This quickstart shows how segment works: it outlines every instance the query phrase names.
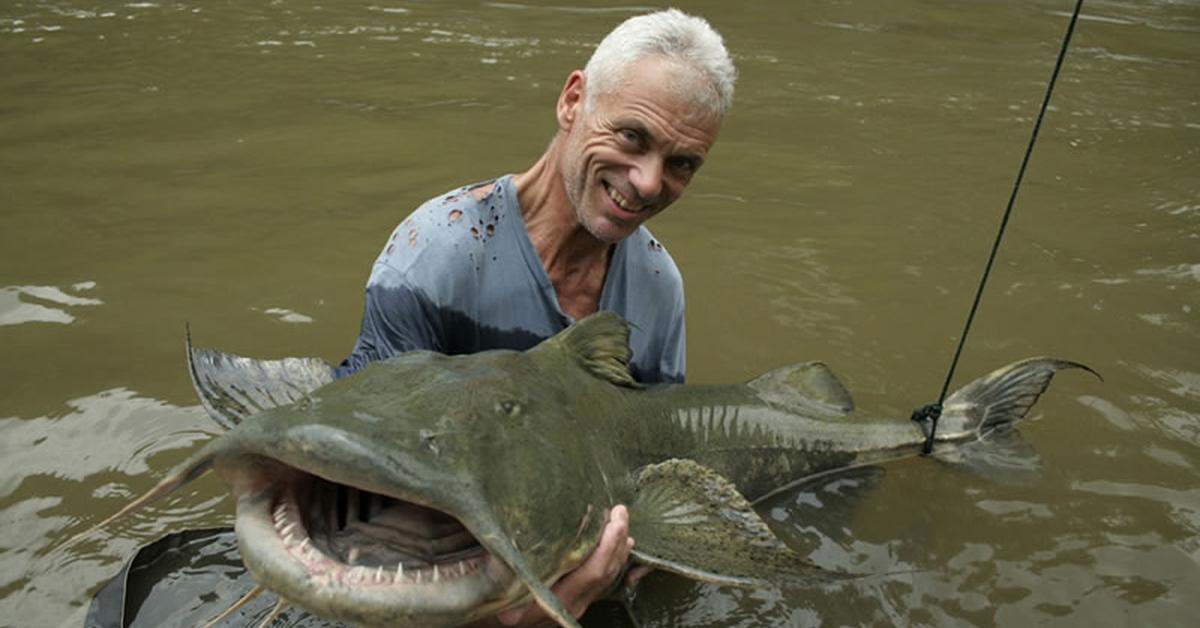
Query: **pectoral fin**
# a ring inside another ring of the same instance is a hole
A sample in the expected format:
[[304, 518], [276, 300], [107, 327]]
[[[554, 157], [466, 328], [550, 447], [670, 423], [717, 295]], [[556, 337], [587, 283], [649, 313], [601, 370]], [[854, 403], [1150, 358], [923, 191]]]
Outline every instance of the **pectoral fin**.
[[791, 585], [810, 585], [856, 577], [855, 575], [824, 570], [802, 559], [777, 538], [730, 481], [710, 469], [691, 460], [672, 459], [642, 468], [637, 477], [638, 494], [630, 508], [630, 534], [637, 542], [632, 554], [642, 563], [695, 579], [729, 586], [752, 587]]

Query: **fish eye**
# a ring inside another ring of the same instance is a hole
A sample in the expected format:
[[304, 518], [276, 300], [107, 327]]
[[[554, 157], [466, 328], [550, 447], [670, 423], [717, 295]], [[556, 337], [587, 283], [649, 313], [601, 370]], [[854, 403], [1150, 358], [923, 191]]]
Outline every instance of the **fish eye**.
[[499, 414], [506, 416], [517, 416], [521, 411], [521, 404], [511, 399], [506, 399], [496, 402], [495, 407], [495, 411]]

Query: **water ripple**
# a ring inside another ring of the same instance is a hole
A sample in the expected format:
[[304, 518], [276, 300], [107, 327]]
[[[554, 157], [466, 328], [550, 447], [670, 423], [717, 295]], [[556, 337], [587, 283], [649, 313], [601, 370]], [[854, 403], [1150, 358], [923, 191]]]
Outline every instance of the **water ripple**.
[[[20, 298], [23, 296], [67, 307], [99, 305], [104, 303], [99, 299], [72, 295], [55, 286], [0, 286], [0, 326], [15, 325], [33, 322], [44, 322], [62, 324], [71, 324], [76, 318], [66, 310], [28, 302]], [[91, 281], [73, 284], [72, 289], [78, 292], [94, 289], [96, 283]]]

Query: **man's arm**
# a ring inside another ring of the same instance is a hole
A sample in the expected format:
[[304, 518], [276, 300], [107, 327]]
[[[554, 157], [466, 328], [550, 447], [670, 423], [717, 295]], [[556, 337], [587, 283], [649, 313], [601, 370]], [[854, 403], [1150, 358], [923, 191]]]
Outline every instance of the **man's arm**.
[[437, 351], [442, 350], [440, 339], [440, 321], [437, 317], [437, 308], [423, 291], [402, 278], [399, 272], [378, 262], [366, 287], [364, 309], [360, 331], [351, 352], [334, 371], [335, 379], [354, 373], [374, 361], [383, 360], [403, 352], [422, 349]]

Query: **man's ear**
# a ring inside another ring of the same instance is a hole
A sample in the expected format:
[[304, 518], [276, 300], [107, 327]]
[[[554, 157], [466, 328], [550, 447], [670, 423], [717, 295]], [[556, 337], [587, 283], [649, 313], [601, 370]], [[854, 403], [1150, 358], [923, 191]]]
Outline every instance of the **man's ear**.
[[567, 78], [559, 96], [556, 107], [556, 114], [560, 130], [569, 131], [581, 113], [586, 95], [586, 81], [584, 73], [580, 70], [574, 70]]

